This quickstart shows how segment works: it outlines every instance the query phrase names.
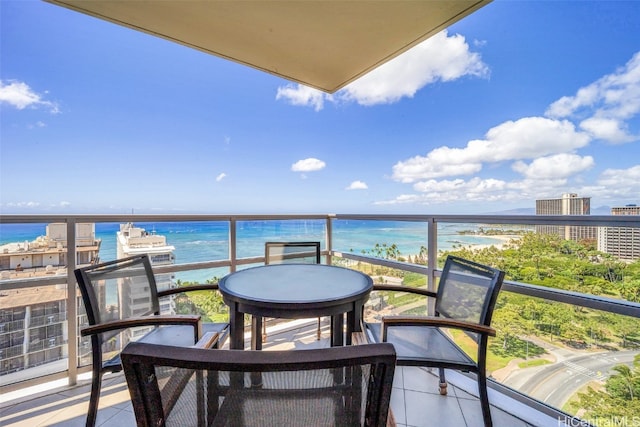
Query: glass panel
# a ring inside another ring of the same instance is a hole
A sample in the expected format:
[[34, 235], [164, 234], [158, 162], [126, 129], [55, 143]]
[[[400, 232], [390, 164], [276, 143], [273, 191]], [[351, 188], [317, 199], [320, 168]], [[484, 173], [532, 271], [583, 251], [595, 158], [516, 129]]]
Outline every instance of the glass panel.
[[640, 391], [640, 319], [633, 318], [509, 293], [505, 293], [500, 298], [492, 323], [499, 334], [489, 342], [488, 368], [493, 379], [524, 394], [598, 425], [616, 418], [640, 419], [640, 408], [637, 404]]
[[289, 220], [240, 221], [237, 222], [237, 244], [238, 258], [242, 258], [264, 256], [265, 252], [265, 242], [270, 241], [319, 241], [321, 244], [321, 250], [326, 247], [325, 237], [326, 233], [326, 221], [323, 219], [293, 219]]
[[334, 220], [332, 224], [333, 236], [333, 249], [337, 251], [359, 255], [365, 255], [379, 258], [426, 264], [427, 227], [425, 223], [417, 222], [362, 220]]
[[[427, 315], [427, 298], [423, 296], [407, 292], [389, 291], [373, 291], [369, 299], [365, 305], [365, 321], [379, 321], [382, 316], [397, 315]], [[376, 284], [402, 285], [403, 286], [426, 289], [427, 285], [426, 276], [418, 273], [405, 272], [400, 270], [383, 267], [362, 263], [358, 263], [357, 269], [370, 275]]]
[[[451, 254], [502, 269], [506, 272], [506, 280], [510, 280], [594, 295], [640, 302], [640, 291], [637, 282], [640, 278], [640, 259], [637, 254], [634, 261], [617, 257], [616, 253], [630, 255], [634, 253], [636, 246], [640, 249], [640, 228], [624, 227], [626, 239], [605, 245], [602, 240], [586, 239], [571, 240], [562, 238], [557, 233], [533, 232], [526, 225], [489, 226], [485, 225], [477, 228], [479, 233], [497, 236], [502, 232], [500, 244], [478, 246], [460, 245], [439, 253], [439, 266], [443, 264], [446, 255]], [[603, 236], [606, 230], [618, 230], [616, 236], [621, 237], [620, 228], [600, 227], [598, 232]]]
[[6, 385], [45, 375], [67, 370], [67, 343], [66, 300], [67, 296], [66, 285], [56, 285], [6, 290], [2, 289], [2, 308], [0, 308], [0, 385]]
[[[161, 309], [161, 313], [164, 312], [166, 305], [170, 303], [170, 310], [166, 312], [173, 314], [200, 314], [204, 322], [228, 322], [229, 318], [228, 306], [223, 302], [220, 292], [203, 291], [187, 292], [160, 299]], [[204, 276], [207, 272], [214, 273], [204, 280], [195, 282], [178, 280], [175, 284], [179, 287], [183, 287], [187, 288], [192, 285], [213, 283], [217, 283], [228, 271], [228, 269], [199, 270]]]

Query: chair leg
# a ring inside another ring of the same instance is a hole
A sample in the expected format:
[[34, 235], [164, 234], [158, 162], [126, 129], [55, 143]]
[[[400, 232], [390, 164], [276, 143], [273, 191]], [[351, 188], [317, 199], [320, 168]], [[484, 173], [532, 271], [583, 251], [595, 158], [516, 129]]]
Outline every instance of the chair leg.
[[485, 427], [493, 427], [492, 421], [489, 402], [488, 397], [487, 385], [486, 372], [478, 372], [479, 399], [481, 404], [484, 423]]
[[96, 422], [97, 414], [99, 403], [100, 394], [101, 386], [102, 374], [98, 368], [98, 370], [94, 369], [93, 372], [92, 383], [90, 397], [89, 408], [87, 414], [86, 427], [94, 427]]
[[317, 340], [320, 340], [321, 338], [321, 319], [319, 316], [318, 320], [317, 333]]
[[266, 318], [262, 318], [262, 343], [265, 343], [267, 338], [266, 325]]
[[443, 368], [439, 368], [439, 391], [440, 395], [447, 395], [448, 391], [447, 390], [447, 384], [445, 376], [445, 369]]

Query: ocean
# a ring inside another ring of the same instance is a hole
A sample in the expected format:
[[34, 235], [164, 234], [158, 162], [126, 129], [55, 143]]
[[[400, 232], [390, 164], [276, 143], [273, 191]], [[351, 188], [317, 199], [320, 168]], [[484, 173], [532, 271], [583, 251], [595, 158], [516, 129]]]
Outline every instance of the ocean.
[[[377, 245], [396, 245], [401, 256], [419, 254], [421, 246], [427, 246], [427, 229], [425, 224], [397, 221], [335, 220], [333, 224], [333, 250], [361, 254], [365, 251], [371, 251]], [[196, 262], [229, 259], [228, 222], [219, 222], [191, 222], [135, 223], [135, 226], [143, 228], [148, 232], [166, 236], [167, 244], [175, 247], [176, 263]], [[262, 256], [264, 252], [264, 242], [269, 240], [314, 241], [321, 241], [324, 248], [325, 220], [268, 220], [263, 221], [242, 221], [237, 223], [237, 258]], [[501, 241], [495, 238], [458, 233], [463, 230], [475, 230], [479, 226], [475, 224], [440, 224], [438, 230], [438, 250], [449, 250], [454, 245], [479, 245], [497, 244]], [[41, 235], [46, 235], [46, 224], [0, 224], [0, 245], [15, 242], [32, 241]], [[96, 223], [96, 237], [101, 239], [100, 261], [116, 259], [116, 233], [119, 229], [119, 223]], [[176, 273], [176, 280], [203, 282], [213, 277], [221, 277], [227, 273], [226, 269], [217, 269]]]

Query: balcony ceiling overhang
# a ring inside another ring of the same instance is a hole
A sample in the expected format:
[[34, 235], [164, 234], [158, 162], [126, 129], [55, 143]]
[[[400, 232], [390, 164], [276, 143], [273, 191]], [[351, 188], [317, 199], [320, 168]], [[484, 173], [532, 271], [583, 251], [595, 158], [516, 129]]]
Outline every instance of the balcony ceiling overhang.
[[436, 0], [288, 1], [256, 0], [236, 1], [193, 0], [44, 0], [51, 3], [185, 45], [224, 58], [330, 93], [334, 92], [489, 3], [492, 0]]

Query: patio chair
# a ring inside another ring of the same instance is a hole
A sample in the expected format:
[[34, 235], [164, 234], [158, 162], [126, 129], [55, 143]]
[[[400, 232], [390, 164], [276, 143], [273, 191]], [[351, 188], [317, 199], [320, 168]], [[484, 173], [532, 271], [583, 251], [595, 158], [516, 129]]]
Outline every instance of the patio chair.
[[200, 290], [216, 291], [218, 285], [201, 285], [158, 291], [148, 255], [139, 255], [77, 269], [75, 274], [82, 296], [89, 325], [81, 330], [81, 336], [91, 338], [92, 382], [90, 401], [86, 423], [87, 427], [95, 425], [103, 373], [118, 372], [122, 370], [119, 350], [128, 342], [137, 340], [145, 342], [170, 344], [177, 346], [192, 346], [206, 333], [210, 347], [220, 347], [228, 335], [228, 323], [202, 323], [199, 315], [160, 315], [159, 298], [181, 292]]
[[396, 357], [392, 344], [375, 344], [307, 350], [266, 351], [212, 350], [193, 348], [181, 348], [142, 343], [131, 343], [122, 351], [122, 361], [138, 426], [259, 426], [263, 427], [302, 426], [355, 426], [384, 427], [387, 421]]
[[[320, 242], [265, 242], [265, 264], [302, 263], [321, 264], [321, 258]], [[262, 323], [262, 340], [265, 341], [267, 336], [266, 329], [266, 323], [265, 319], [261, 319]], [[317, 340], [321, 340], [321, 318], [318, 318], [318, 322], [316, 334]]]
[[[418, 293], [435, 299], [435, 316], [383, 316], [380, 323], [374, 322], [365, 323], [367, 338], [374, 342], [388, 342], [393, 343], [398, 354], [398, 365], [435, 367], [439, 369], [440, 385], [440, 394], [447, 395], [447, 385], [445, 377], [445, 368], [476, 373], [484, 423], [487, 427], [492, 425], [487, 389], [486, 366], [486, 355], [488, 338], [495, 335], [495, 330], [490, 325], [494, 306], [504, 278], [504, 273], [500, 270], [450, 255], [446, 260], [438, 286], [437, 292], [394, 285], [375, 285], [374, 290], [384, 291], [395, 290]], [[460, 347], [452, 334], [452, 330], [460, 330], [477, 342], [477, 354], [469, 355]]]

